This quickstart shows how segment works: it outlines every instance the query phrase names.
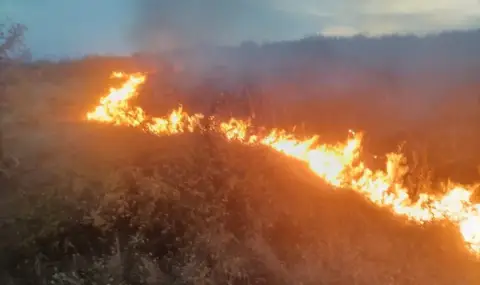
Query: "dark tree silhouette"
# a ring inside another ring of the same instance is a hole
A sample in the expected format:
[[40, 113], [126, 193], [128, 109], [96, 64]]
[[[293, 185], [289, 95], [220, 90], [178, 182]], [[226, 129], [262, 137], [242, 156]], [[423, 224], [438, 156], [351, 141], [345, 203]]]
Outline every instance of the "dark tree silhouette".
[[3, 142], [3, 116], [6, 106], [6, 96], [5, 92], [6, 80], [6, 72], [9, 66], [15, 61], [25, 59], [29, 53], [24, 43], [24, 35], [27, 29], [24, 25], [16, 23], [11, 24], [0, 24], [0, 162], [3, 164], [5, 153]]

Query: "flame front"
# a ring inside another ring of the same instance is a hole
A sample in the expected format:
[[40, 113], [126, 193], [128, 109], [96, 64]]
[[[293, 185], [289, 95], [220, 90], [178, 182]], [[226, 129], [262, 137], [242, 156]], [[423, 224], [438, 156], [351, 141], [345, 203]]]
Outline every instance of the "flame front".
[[128, 75], [120, 72], [114, 72], [112, 75], [113, 78], [126, 78], [126, 80], [120, 88], [111, 88], [108, 95], [104, 97], [100, 100], [100, 105], [97, 106], [94, 111], [87, 113], [87, 120], [90, 120], [119, 125], [135, 127], [142, 127], [144, 130], [156, 135], [165, 134], [172, 134], [181, 133], [187, 130], [193, 132], [200, 124], [200, 120], [204, 115], [198, 114], [191, 116], [184, 112], [181, 106], [176, 110], [172, 111], [169, 116], [162, 118], [147, 116], [142, 108], [130, 105], [130, 100], [138, 97], [137, 88], [144, 83], [146, 78], [144, 74], [138, 73]]
[[[480, 205], [473, 202], [471, 198], [473, 191], [478, 185], [462, 185], [450, 182], [434, 193], [446, 193], [442, 195], [421, 194], [414, 202], [410, 197], [408, 190], [402, 182], [403, 178], [407, 171], [402, 153], [387, 154], [386, 169], [375, 171], [367, 167], [360, 159], [362, 135], [353, 133], [346, 142], [333, 145], [319, 144], [317, 136], [301, 140], [285, 130], [275, 129], [269, 131], [264, 135], [256, 134], [251, 122], [232, 118], [226, 122], [218, 122], [214, 117], [207, 118], [213, 122], [211, 129], [221, 134], [229, 141], [235, 140], [248, 145], [263, 145], [306, 163], [314, 173], [337, 189], [351, 189], [363, 195], [376, 205], [390, 208], [395, 214], [402, 215], [413, 221], [420, 223], [435, 221], [449, 221], [457, 226], [469, 250], [480, 256]], [[130, 100], [138, 96], [137, 89], [145, 80], [145, 75], [139, 73], [127, 75], [122, 73], [114, 73], [114, 77], [127, 79], [119, 89], [112, 88], [107, 96], [101, 99], [100, 104], [93, 112], [87, 114], [87, 119], [117, 125], [140, 127], [146, 132], [156, 135], [168, 135], [194, 131], [203, 129], [201, 120], [205, 117], [201, 114], [188, 115], [181, 106], [165, 117], [160, 118], [149, 116], [139, 107], [129, 105]]]

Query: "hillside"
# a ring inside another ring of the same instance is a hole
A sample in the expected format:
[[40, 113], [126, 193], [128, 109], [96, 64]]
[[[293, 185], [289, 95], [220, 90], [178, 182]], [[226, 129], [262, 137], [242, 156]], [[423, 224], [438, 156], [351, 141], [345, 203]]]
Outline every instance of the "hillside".
[[[480, 261], [468, 250], [457, 228], [445, 221], [419, 225], [378, 206], [351, 190], [334, 188], [323, 181], [305, 164], [263, 147], [254, 147], [228, 141], [214, 133], [196, 133], [168, 136], [153, 136], [136, 129], [87, 121], [85, 116], [117, 82], [109, 77], [112, 71], [143, 71], [148, 67], [137, 58], [91, 57], [76, 61], [41, 62], [11, 67], [7, 75], [6, 108], [3, 124], [6, 157], [1, 166], [0, 233], [0, 277], [3, 284], [320, 284], [478, 284], [480, 280]], [[296, 54], [279, 54], [285, 75], [279, 76], [266, 71], [244, 90], [242, 76], [263, 65], [245, 62], [246, 69], [236, 74], [236, 64], [227, 65], [223, 77], [212, 80], [204, 67], [190, 69], [188, 64], [178, 71], [159, 70], [155, 76], [163, 81], [152, 89], [143, 89], [137, 103], [155, 115], [163, 115], [182, 103], [189, 112], [208, 111], [217, 99], [227, 101], [217, 114], [222, 117], [255, 115], [255, 125], [293, 129], [302, 136], [320, 134], [323, 142], [343, 142], [349, 129], [366, 132], [364, 151], [366, 161], [385, 167], [371, 158], [397, 149], [402, 140], [412, 170], [409, 190], [414, 194], [432, 191], [431, 185], [449, 178], [462, 183], [478, 182], [480, 123], [474, 80], [444, 81], [443, 94], [419, 108], [420, 117], [407, 113], [417, 101], [401, 104], [395, 92], [388, 101], [382, 94], [398, 89], [365, 67], [335, 60], [322, 68], [325, 76], [342, 64], [345, 70], [372, 80], [349, 81], [345, 89], [327, 97], [333, 89], [316, 81], [321, 75], [304, 76], [309, 67]], [[428, 70], [420, 70], [417, 79], [433, 85], [439, 79]], [[294, 72], [317, 94], [292, 98], [291, 94], [305, 94], [305, 85], [295, 81]], [[418, 86], [401, 83], [402, 91], [412, 99], [419, 91]], [[229, 93], [222, 98], [219, 93], [225, 84]], [[333, 72], [332, 79], [343, 80], [342, 74]], [[225, 78], [240, 84], [231, 88]]]
[[[196, 284], [226, 283], [239, 284], [335, 284], [385, 284], [390, 281], [396, 284], [454, 284], [458, 282], [473, 284], [478, 281], [478, 264], [465, 249], [456, 231], [448, 226], [430, 225], [419, 227], [374, 206], [356, 194], [347, 190], [333, 190], [317, 178], [303, 165], [265, 149], [254, 149], [196, 135], [190, 135], [161, 138], [147, 136], [133, 130], [81, 125], [47, 134], [50, 139], [30, 147], [36, 167], [23, 161], [15, 173], [11, 191], [2, 201], [2, 216], [16, 223], [3, 223], [2, 238], [3, 265], [20, 283], [22, 278], [50, 278], [55, 269], [66, 273], [56, 278], [74, 279], [73, 272], [104, 283], [110, 274], [119, 283], [121, 279], [166, 278], [172, 282], [148, 284], [176, 284], [181, 281]], [[98, 262], [106, 262], [106, 267], [88, 260], [106, 253]], [[40, 154], [49, 155], [41, 160]]]

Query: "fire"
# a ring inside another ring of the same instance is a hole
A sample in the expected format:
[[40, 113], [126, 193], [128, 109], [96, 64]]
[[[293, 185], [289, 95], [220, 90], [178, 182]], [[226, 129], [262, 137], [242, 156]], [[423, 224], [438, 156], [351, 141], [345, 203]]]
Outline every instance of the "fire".
[[101, 122], [134, 127], [140, 127], [149, 132], [156, 135], [165, 134], [172, 134], [181, 133], [187, 130], [193, 132], [200, 124], [200, 120], [204, 115], [198, 114], [191, 116], [184, 112], [181, 106], [176, 110], [172, 111], [168, 117], [162, 118], [147, 116], [143, 110], [139, 107], [130, 105], [130, 101], [138, 96], [137, 89], [140, 85], [144, 83], [146, 78], [144, 74], [138, 73], [128, 75], [120, 72], [114, 72], [111, 78], [126, 78], [126, 82], [119, 88], [110, 88], [109, 94], [100, 100], [100, 105], [97, 106], [94, 111], [87, 113], [87, 119]]
[[[137, 107], [133, 107], [129, 105], [129, 100], [136, 96], [136, 90], [145, 80], [145, 76], [141, 74], [133, 74], [128, 76], [128, 81], [120, 88], [111, 88], [108, 96], [101, 99], [100, 104], [93, 112], [87, 114], [87, 119], [112, 123], [116, 125], [121, 125], [138, 126], [145, 120], [146, 116], [141, 108]], [[128, 75], [118, 72], [112, 74], [112, 78], [124, 78]]]
[[[233, 118], [225, 122], [219, 122], [210, 116], [211, 130], [223, 135], [229, 141], [236, 141], [249, 145], [261, 145], [269, 147], [283, 154], [306, 163], [314, 173], [337, 189], [351, 189], [363, 195], [376, 205], [389, 208], [395, 214], [404, 216], [417, 223], [423, 223], [435, 221], [447, 221], [457, 226], [469, 250], [480, 256], [480, 204], [473, 202], [471, 197], [474, 189], [480, 185], [462, 185], [449, 182], [433, 193], [445, 193], [441, 195], [434, 195], [423, 193], [414, 201], [402, 181], [408, 169], [404, 163], [405, 157], [399, 153], [388, 154], [385, 170], [371, 170], [360, 159], [362, 140], [362, 135], [352, 132], [346, 142], [334, 145], [320, 144], [317, 136], [306, 139], [299, 139], [292, 133], [277, 128], [260, 135], [250, 121], [239, 120]], [[124, 83], [119, 89], [112, 88], [107, 96], [100, 100], [100, 104], [94, 111], [87, 114], [87, 120], [133, 127], [140, 127], [146, 132], [156, 135], [168, 135], [203, 130], [202, 121], [205, 115], [199, 114], [189, 115], [180, 107], [163, 118], [148, 116], [140, 107], [130, 105], [131, 100], [138, 96], [137, 89], [145, 80], [145, 75], [139, 73], [127, 75], [122, 73], [114, 73], [113, 77], [126, 79]]]

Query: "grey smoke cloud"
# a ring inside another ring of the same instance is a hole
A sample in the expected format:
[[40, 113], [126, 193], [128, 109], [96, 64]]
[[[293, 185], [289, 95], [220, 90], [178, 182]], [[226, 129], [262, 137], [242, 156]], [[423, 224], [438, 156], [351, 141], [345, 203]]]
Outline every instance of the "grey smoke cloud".
[[138, 2], [137, 19], [135, 29], [136, 40], [144, 46], [162, 48], [205, 43], [235, 44], [244, 40], [269, 41], [292, 39], [318, 33], [326, 33], [332, 35], [349, 35], [359, 33], [375, 35], [390, 33], [418, 33], [433, 32], [446, 29], [464, 29], [480, 27], [480, 3], [476, 0], [426, 0], [422, 1], [410, 0], [399, 1], [387, 0], [299, 0], [295, 1], [281, 0], [204, 0], [177, 1], [172, 0], [147, 0]]
[[282, 10], [274, 5], [273, 1], [235, 0], [195, 0], [190, 1], [148, 0], [138, 2], [138, 20], [135, 27], [136, 38], [143, 45], [164, 48], [207, 43], [226, 44], [234, 44], [246, 40], [263, 41], [294, 38], [303, 33], [305, 34], [318, 30], [314, 27], [322, 25], [322, 17]]
[[209, 0], [88, 0], [76, 1], [54, 0], [0, 0], [0, 20], [8, 17], [28, 26], [27, 43], [35, 56], [73, 56], [91, 53], [128, 53], [140, 48], [164, 48], [204, 43], [219, 44], [236, 44], [244, 40], [265, 41], [274, 41], [294, 39], [318, 33], [326, 33], [330, 35], [349, 35], [357, 33], [382, 34], [387, 33], [440, 31], [446, 29], [468, 29], [480, 27], [480, 4], [478, 0], [401, 0]]

